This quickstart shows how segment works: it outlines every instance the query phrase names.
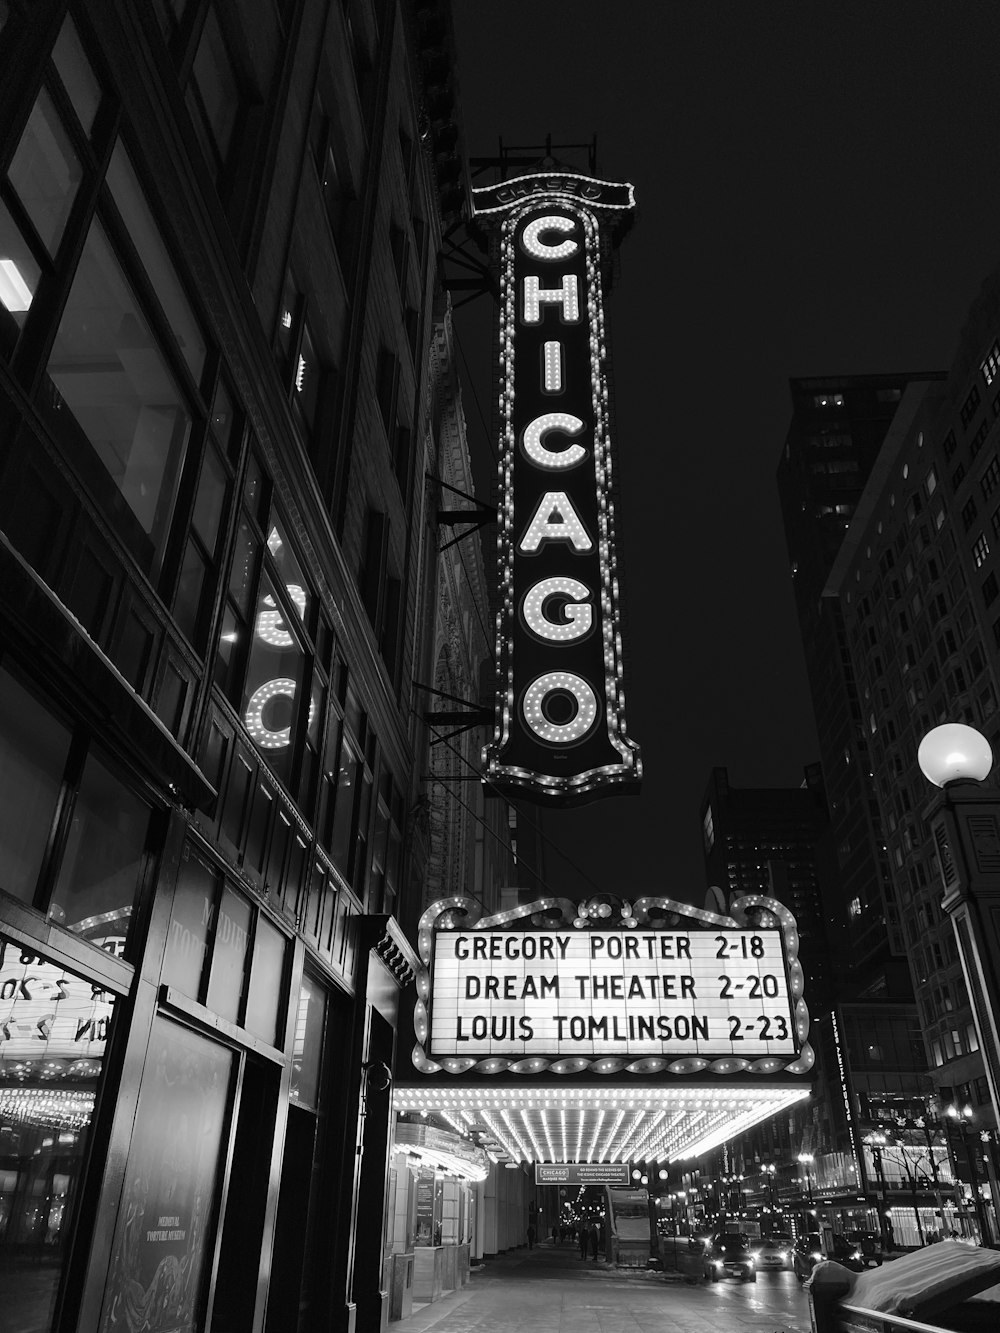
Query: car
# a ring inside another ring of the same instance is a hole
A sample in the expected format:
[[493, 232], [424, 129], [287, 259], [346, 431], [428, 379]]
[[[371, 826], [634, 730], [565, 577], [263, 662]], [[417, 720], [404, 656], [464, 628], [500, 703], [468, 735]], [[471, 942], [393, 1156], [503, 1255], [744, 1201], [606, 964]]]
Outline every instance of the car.
[[801, 1281], [805, 1281], [810, 1275], [815, 1264], [825, 1258], [821, 1237], [819, 1233], [812, 1232], [804, 1234], [797, 1239], [792, 1251], [792, 1263], [795, 1276]]
[[726, 1276], [738, 1276], [742, 1281], [757, 1282], [756, 1264], [749, 1237], [742, 1233], [715, 1233], [703, 1254], [703, 1273], [705, 1280], [715, 1282]]
[[792, 1256], [793, 1242], [789, 1234], [775, 1233], [762, 1238], [752, 1245], [758, 1271], [766, 1269], [786, 1269], [792, 1267]]
[[828, 1253], [824, 1253], [823, 1243], [819, 1233], [807, 1233], [796, 1241], [793, 1251], [793, 1270], [801, 1282], [807, 1279], [816, 1263], [825, 1258], [830, 1258], [853, 1272], [862, 1272], [882, 1264], [882, 1255], [876, 1251], [877, 1238], [871, 1233], [855, 1231], [844, 1234], [834, 1233], [830, 1240]]

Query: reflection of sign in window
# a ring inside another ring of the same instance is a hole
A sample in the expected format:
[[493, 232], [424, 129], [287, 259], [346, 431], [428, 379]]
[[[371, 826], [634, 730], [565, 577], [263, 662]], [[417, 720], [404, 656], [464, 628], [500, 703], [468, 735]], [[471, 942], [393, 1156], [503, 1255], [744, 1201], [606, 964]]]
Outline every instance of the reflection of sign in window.
[[[36, 1062], [59, 1060], [97, 1061], [104, 1055], [115, 997], [52, 962], [43, 959], [13, 941], [0, 939], [0, 1065], [17, 1073], [19, 1063], [26, 1074]], [[113, 955], [121, 956], [125, 940], [119, 938], [95, 941]]]
[[[284, 777], [283, 768], [288, 765], [296, 719], [296, 703], [305, 668], [306, 658], [299, 628], [307, 619], [308, 596], [304, 577], [277, 524], [272, 524], [266, 545], [281, 581], [262, 576], [258, 595], [243, 704], [244, 720], [255, 745], [268, 752], [272, 763]], [[311, 702], [309, 720], [312, 724], [315, 704]]]

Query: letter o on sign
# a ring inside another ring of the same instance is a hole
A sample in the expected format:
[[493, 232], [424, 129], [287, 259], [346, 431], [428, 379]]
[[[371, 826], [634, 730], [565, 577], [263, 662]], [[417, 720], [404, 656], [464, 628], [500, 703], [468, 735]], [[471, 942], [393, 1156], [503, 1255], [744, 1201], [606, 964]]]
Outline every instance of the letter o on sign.
[[[575, 673], [555, 671], [538, 676], [525, 691], [522, 706], [523, 716], [530, 729], [543, 740], [555, 744], [570, 744], [580, 739], [589, 732], [597, 716], [598, 705], [595, 692], [585, 680]], [[546, 716], [544, 705], [548, 696], [556, 691], [570, 694], [578, 706], [575, 715], [564, 723], [553, 722]]]

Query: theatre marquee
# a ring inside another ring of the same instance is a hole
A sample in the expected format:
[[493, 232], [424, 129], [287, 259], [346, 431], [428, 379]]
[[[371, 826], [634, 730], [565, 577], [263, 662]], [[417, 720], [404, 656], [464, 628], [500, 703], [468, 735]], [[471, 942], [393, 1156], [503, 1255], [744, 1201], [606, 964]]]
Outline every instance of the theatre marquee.
[[779, 901], [754, 895], [736, 902], [729, 917], [663, 898], [646, 897], [622, 908], [618, 922], [581, 918], [571, 903], [551, 898], [484, 919], [471, 898], [442, 899], [423, 915], [418, 948], [424, 967], [417, 979], [414, 1065], [426, 1073], [513, 1070], [520, 1072], [668, 1072], [672, 1074], [801, 1071], [810, 1068], [809, 1025], [794, 917]]

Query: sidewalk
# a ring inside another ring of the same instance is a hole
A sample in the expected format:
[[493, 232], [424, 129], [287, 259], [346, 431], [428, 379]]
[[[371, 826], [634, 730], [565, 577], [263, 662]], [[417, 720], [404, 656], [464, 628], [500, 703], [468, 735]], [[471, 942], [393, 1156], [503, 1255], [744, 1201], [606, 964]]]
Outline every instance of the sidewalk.
[[555, 1244], [546, 1239], [532, 1250], [520, 1249], [487, 1262], [484, 1272], [473, 1274], [469, 1286], [419, 1310], [407, 1319], [389, 1324], [389, 1333], [541, 1333], [721, 1333], [809, 1333], [810, 1323], [806, 1298], [793, 1281], [764, 1281], [791, 1278], [791, 1274], [769, 1274], [751, 1287], [726, 1282], [709, 1286], [689, 1283], [672, 1274], [616, 1269], [601, 1261], [581, 1260], [575, 1243]]

